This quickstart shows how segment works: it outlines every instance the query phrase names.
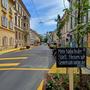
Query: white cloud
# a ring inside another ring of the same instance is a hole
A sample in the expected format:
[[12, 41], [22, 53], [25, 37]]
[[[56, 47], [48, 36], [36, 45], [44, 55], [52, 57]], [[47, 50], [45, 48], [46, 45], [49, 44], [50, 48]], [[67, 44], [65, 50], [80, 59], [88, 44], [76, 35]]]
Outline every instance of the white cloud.
[[31, 18], [30, 23], [32, 29], [36, 28], [34, 29], [36, 29], [37, 25], [38, 27], [39, 21], [38, 23], [39, 19], [40, 18]]
[[56, 22], [53, 20], [54, 21], [46, 22], [43, 24], [50, 26], [48, 25], [52, 26], [50, 25], [56, 25]]
[[[47, 26], [56, 25], [56, 22], [54, 20], [48, 21], [48, 19], [56, 19], [58, 14], [60, 14], [60, 16], [63, 16], [63, 9], [66, 7], [70, 6], [69, 5], [67, 0], [33, 0], [35, 6], [36, 6], [37, 11], [40, 16], [41, 17], [37, 17], [37, 16], [33, 18], [33, 15], [31, 18], [31, 28], [35, 28], [35, 29], [39, 26], [39, 22], [41, 21], [45, 22], [43, 24]], [[29, 8], [31, 4], [33, 4], [31, 1], [32, 0], [25, 0], [25, 4], [26, 3]], [[34, 9], [33, 11], [35, 11]], [[64, 6], [65, 4], [65, 7]]]

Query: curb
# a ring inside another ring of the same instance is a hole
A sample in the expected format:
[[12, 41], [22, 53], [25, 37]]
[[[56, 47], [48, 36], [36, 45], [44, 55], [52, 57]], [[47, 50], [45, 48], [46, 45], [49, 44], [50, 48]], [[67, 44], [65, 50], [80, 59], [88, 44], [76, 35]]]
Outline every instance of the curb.
[[2, 51], [0, 51], [0, 55], [7, 53], [17, 51], [21, 49], [19, 48], [15, 49], [11, 49]]
[[[44, 81], [43, 79], [37, 89], [38, 90], [43, 90]], [[51, 70], [54, 68], [55, 64], [50, 68], [50, 69], [48, 72], [49, 74], [50, 70]]]
[[[22, 51], [20, 49], [22, 48], [14, 48], [12, 49], [0, 51], [0, 55], [11, 52], [18, 51]], [[37, 47], [35, 47], [35, 46], [31, 46], [30, 50]], [[23, 48], [25, 48], [24, 46]]]
[[38, 88], [36, 89], [39, 90], [43, 90], [43, 88], [44, 80], [42, 80]]

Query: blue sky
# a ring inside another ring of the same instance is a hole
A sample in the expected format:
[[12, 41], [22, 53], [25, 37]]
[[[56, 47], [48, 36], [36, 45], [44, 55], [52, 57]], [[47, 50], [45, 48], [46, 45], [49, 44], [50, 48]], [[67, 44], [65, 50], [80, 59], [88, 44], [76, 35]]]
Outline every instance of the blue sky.
[[[31, 28], [40, 34], [44, 34], [49, 31], [54, 31], [56, 27], [56, 21], [55, 23], [54, 19], [56, 19], [58, 14], [60, 14], [61, 17], [63, 14], [63, 9], [66, 7], [70, 6], [69, 5], [67, 0], [23, 0], [24, 3], [31, 15], [31, 21], [30, 19]], [[44, 22], [42, 23], [39, 22]], [[64, 6], [65, 3], [65, 7]], [[51, 18], [52, 20], [50, 20]]]

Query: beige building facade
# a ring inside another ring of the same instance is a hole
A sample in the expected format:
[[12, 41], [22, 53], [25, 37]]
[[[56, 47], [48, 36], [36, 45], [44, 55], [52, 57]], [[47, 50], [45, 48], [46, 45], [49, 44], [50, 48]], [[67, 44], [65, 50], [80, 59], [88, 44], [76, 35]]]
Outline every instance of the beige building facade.
[[14, 26], [15, 32], [15, 41], [16, 45], [14, 46], [18, 47], [22, 47], [30, 45], [29, 44], [29, 38], [28, 40], [29, 36], [29, 32], [30, 28], [29, 30], [30, 26], [30, 20], [29, 22], [30, 18], [30, 15], [28, 11], [22, 1], [23, 0], [17, 0], [15, 3], [15, 15], [14, 22], [15, 20], [14, 24], [15, 22], [15, 28]]
[[38, 33], [31, 29], [30, 30], [30, 44], [32, 45], [36, 45], [40, 44], [40, 39]]
[[61, 20], [62, 23], [64, 20], [64, 25], [62, 29], [60, 30], [61, 34], [61, 38], [60, 43], [61, 41], [61, 46], [65, 47], [66, 46], [67, 46], [69, 38], [68, 36], [69, 32], [69, 20], [67, 18], [67, 13], [65, 12]]
[[57, 33], [55, 30], [53, 33], [53, 41], [57, 43], [58, 42], [58, 38]]
[[[74, 30], [77, 26], [78, 23], [76, 19], [78, 16], [78, 9], [75, 8], [74, 4], [79, 2], [77, 1], [79, 0], [68, 0], [70, 4], [70, 8], [72, 8], [72, 10], [69, 20], [70, 26], [69, 24], [70, 29], [69, 29], [74, 40], [74, 38], [75, 30]], [[86, 34], [83, 38], [83, 44], [86, 48], [86, 46], [90, 47], [90, 33]], [[85, 17], [84, 15], [80, 20], [82, 21], [79, 21], [83, 23], [81, 24], [84, 24], [88, 22], [90, 22], [90, 11], [89, 9], [86, 15], [85, 13]], [[88, 5], [89, 4], [90, 5], [90, 0], [87, 0], [85, 1], [89, 1]], [[81, 7], [80, 9], [82, 9]], [[81, 2], [80, 1], [80, 3], [81, 3]], [[81, 42], [82, 44], [82, 41]]]

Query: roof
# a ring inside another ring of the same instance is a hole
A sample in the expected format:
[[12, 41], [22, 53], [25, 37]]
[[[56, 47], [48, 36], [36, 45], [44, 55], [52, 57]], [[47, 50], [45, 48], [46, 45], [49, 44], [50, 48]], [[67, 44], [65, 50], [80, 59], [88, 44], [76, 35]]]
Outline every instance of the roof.
[[30, 17], [31, 17], [31, 16], [25, 5], [22, 0], [20, 1], [25, 10]]
[[29, 30], [31, 31], [37, 35], [38, 36], [40, 35], [34, 30], [32, 29]]

